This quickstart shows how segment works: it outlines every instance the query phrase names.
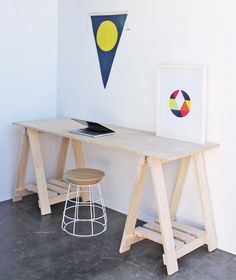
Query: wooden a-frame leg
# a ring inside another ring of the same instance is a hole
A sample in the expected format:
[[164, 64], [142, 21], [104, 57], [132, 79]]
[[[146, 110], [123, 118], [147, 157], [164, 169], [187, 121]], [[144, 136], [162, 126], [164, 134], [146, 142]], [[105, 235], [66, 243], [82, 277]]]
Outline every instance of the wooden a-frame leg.
[[162, 238], [163, 242], [164, 253], [163, 260], [164, 258], [164, 263], [167, 267], [167, 271], [168, 275], [170, 275], [178, 271], [178, 266], [175, 247], [171, 222], [169, 209], [169, 205], [167, 195], [162, 168], [161, 161], [157, 159], [150, 158], [148, 161], [150, 167], [153, 180], [154, 193], [158, 206], [158, 212], [161, 231]]
[[131, 244], [135, 243], [135, 239], [140, 240], [140, 238], [136, 237], [134, 233], [136, 221], [137, 219], [138, 210], [140, 203], [144, 187], [145, 177], [147, 170], [148, 167], [146, 158], [142, 156], [140, 160], [134, 188], [131, 201], [129, 210], [126, 221], [122, 239], [119, 252], [122, 253], [129, 250], [131, 246]]
[[177, 178], [176, 183], [172, 192], [172, 194], [170, 202], [170, 212], [171, 220], [175, 220], [176, 218], [176, 213], [178, 208], [179, 202], [181, 197], [184, 184], [184, 183], [188, 169], [191, 158], [192, 157], [185, 157], [180, 160], [180, 165]]
[[27, 131], [28, 137], [29, 135], [30, 146], [32, 154], [34, 165], [36, 177], [39, 201], [42, 216], [43, 215], [49, 214], [51, 213], [51, 209], [50, 207], [46, 181], [44, 167], [39, 138], [39, 134], [38, 132], [34, 130], [28, 129]]
[[[85, 166], [83, 150], [81, 141], [79, 140], [72, 139], [72, 143], [74, 154], [76, 164], [77, 168], [84, 168]], [[83, 192], [81, 193], [82, 201], [89, 201], [89, 197], [88, 192]], [[84, 187], [85, 191], [87, 190]]]
[[25, 130], [24, 129], [21, 140], [20, 153], [18, 166], [17, 175], [16, 186], [14, 195], [13, 200], [13, 202], [17, 201], [22, 200], [22, 196], [33, 193], [28, 191], [25, 188], [25, 177], [28, 159], [29, 153], [29, 140]]
[[65, 137], [62, 137], [61, 141], [61, 145], [58, 159], [57, 164], [56, 174], [55, 179], [59, 179], [63, 178], [65, 167], [67, 157], [68, 149], [70, 141], [70, 139]]
[[82, 144], [80, 140], [78, 140], [72, 139], [72, 143], [74, 154], [76, 164], [77, 168], [83, 168], [85, 167], [83, 151]]
[[203, 153], [199, 153], [195, 155], [194, 156], [194, 157], [196, 169], [199, 185], [200, 194], [203, 211], [205, 229], [206, 231], [206, 239], [208, 247], [208, 250], [211, 251], [215, 250], [217, 246], [217, 242], [215, 228], [213, 218], [210, 196], [208, 186], [206, 173], [203, 155]]

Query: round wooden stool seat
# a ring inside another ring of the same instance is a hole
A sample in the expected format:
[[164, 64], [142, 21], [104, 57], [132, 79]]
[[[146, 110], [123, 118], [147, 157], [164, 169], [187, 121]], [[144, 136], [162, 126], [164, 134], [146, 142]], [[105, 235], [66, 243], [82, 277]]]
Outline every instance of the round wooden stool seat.
[[65, 172], [65, 178], [71, 183], [77, 185], [92, 185], [96, 184], [101, 181], [101, 180], [105, 175], [105, 173], [103, 171], [95, 169], [87, 168], [80, 168], [76, 169], [68, 170], [69, 171]]
[[[62, 230], [66, 232], [71, 235], [79, 237], [89, 237], [96, 236], [106, 231], [107, 227], [107, 219], [105, 206], [104, 201], [102, 196], [102, 192], [100, 184], [101, 179], [104, 177], [105, 173], [100, 170], [88, 168], [78, 168], [76, 169], [69, 170], [65, 173], [65, 177], [70, 183], [68, 187], [67, 196], [63, 213], [62, 224], [61, 223]], [[88, 199], [82, 200], [79, 198], [83, 195], [80, 194], [85, 194]]]

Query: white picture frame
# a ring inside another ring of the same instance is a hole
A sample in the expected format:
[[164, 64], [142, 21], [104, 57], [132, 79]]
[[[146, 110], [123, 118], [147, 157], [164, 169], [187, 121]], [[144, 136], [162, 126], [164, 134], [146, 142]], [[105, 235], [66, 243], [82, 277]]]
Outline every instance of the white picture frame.
[[156, 131], [156, 135], [171, 138], [197, 143], [204, 144], [206, 135], [206, 100], [207, 78], [207, 66], [189, 65], [161, 65], [158, 70], [157, 87], [157, 110]]

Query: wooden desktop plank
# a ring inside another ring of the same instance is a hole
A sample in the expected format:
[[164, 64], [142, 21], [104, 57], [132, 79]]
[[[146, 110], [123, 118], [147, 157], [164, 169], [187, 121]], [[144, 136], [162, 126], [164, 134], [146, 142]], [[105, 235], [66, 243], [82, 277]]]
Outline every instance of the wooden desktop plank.
[[207, 143], [203, 145], [189, 142], [162, 137], [157, 137], [154, 132], [143, 131], [134, 129], [124, 128], [116, 126], [105, 125], [115, 131], [115, 134], [107, 136], [94, 138], [71, 133], [68, 131], [82, 127], [80, 124], [68, 118], [56, 118], [53, 119], [17, 122], [14, 124], [42, 132], [50, 133], [61, 137], [65, 137], [89, 143], [92, 143], [113, 148], [124, 150], [136, 153], [140, 155], [144, 155], [154, 157], [159, 159], [163, 162], [167, 162], [173, 160], [192, 155], [199, 152], [219, 146], [218, 144], [212, 143]]

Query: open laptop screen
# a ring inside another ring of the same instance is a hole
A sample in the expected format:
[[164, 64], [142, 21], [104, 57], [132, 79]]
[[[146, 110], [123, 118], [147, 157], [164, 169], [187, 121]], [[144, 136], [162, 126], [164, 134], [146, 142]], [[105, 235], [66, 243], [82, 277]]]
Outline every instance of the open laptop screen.
[[114, 132], [114, 131], [98, 123], [83, 120], [77, 119], [73, 119], [72, 117], [72, 120], [82, 124], [86, 127], [85, 128], [81, 128], [76, 130], [70, 131], [71, 132], [75, 133], [89, 136], [93, 137], [97, 137], [105, 135], [113, 134]]

